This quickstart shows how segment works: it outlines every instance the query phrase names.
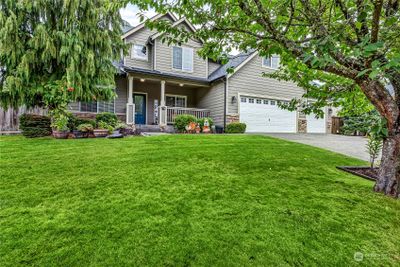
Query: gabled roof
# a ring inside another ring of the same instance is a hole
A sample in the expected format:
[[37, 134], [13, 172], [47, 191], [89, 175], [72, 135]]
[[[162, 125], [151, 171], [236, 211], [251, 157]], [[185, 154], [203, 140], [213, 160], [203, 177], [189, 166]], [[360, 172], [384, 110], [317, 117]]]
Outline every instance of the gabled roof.
[[122, 30], [123, 34], [132, 29], [133, 28], [130, 24], [130, 23], [125, 20], [123, 20], [122, 25]]
[[[196, 32], [196, 30], [194, 26], [184, 17], [180, 19], [174, 22], [174, 23], [170, 26], [175, 27], [183, 23], [184, 23], [194, 32]], [[163, 33], [158, 32], [150, 36], [150, 40], [154, 40], [163, 34]]]
[[254, 57], [257, 53], [253, 50], [248, 52], [242, 53], [239, 54], [230, 58], [228, 62], [224, 65], [215, 70], [214, 72], [209, 75], [209, 81], [213, 81], [218, 79], [229, 75], [227, 71], [229, 68], [233, 68], [235, 72], [238, 70], [247, 63], [250, 59]]
[[[145, 27], [146, 20], [135, 27], [132, 28], [126, 32], [122, 35], [122, 39], [124, 39], [126, 38], [135, 32]], [[167, 14], [158, 14], [149, 19], [150, 21], [154, 21], [161, 18], [162, 17], [166, 15], [169, 15], [175, 23], [177, 20], [176, 16], [172, 13], [170, 12], [165, 13]]]

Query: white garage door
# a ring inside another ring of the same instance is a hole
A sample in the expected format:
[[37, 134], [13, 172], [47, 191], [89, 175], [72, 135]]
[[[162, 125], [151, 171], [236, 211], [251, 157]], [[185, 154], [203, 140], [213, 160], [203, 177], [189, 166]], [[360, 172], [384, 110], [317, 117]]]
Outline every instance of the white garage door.
[[272, 132], [291, 133], [295, 133], [296, 129], [297, 119], [296, 112], [292, 112], [279, 108], [277, 100], [268, 99], [242, 96], [240, 99], [240, 121], [247, 124], [246, 132]]
[[311, 115], [306, 115], [307, 125], [307, 132], [310, 133], [326, 133], [326, 126], [325, 113], [323, 118], [316, 118], [315, 114], [309, 114]]

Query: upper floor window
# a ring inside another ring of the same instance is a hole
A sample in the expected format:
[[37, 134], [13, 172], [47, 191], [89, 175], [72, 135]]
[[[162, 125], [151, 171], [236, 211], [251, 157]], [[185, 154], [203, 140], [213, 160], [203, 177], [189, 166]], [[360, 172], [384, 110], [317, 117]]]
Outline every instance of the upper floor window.
[[172, 54], [173, 60], [172, 58], [173, 64], [173, 69], [189, 72], [193, 72], [193, 48], [185, 47], [180, 47], [174, 46], [173, 49], [173, 56]]
[[280, 65], [280, 56], [278, 55], [273, 55], [270, 57], [264, 57], [262, 63], [264, 67], [270, 67], [268, 68], [278, 69]]
[[131, 58], [143, 60], [148, 60], [148, 50], [146, 46], [144, 45], [134, 44], [133, 46], [132, 44]]

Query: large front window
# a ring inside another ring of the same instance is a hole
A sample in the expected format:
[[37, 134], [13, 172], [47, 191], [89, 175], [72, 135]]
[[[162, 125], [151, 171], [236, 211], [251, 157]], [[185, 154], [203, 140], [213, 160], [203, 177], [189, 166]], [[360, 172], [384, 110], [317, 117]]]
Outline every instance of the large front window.
[[109, 112], [114, 113], [115, 111], [115, 109], [114, 100], [110, 101], [96, 101], [84, 102], [80, 102], [80, 111], [83, 112], [90, 112], [94, 113]]
[[170, 107], [186, 107], [187, 105], [187, 101], [186, 96], [172, 95], [167, 95], [166, 98], [166, 105]]
[[193, 48], [185, 47], [180, 47], [174, 46], [173, 49], [173, 69], [178, 70], [190, 72], [194, 71], [193, 70]]

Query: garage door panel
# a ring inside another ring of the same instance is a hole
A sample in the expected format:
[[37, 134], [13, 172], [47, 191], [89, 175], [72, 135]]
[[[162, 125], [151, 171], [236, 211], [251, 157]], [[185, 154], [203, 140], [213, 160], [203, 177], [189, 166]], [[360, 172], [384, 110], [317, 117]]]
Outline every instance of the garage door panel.
[[[249, 103], [248, 99], [247, 97], [246, 102], [240, 102], [240, 121], [246, 123], [247, 127], [246, 132], [283, 132], [287, 133], [296, 132], [296, 128], [297, 120], [296, 112], [291, 112], [287, 110], [280, 109], [276, 104], [276, 100], [272, 101], [275, 105], [271, 105], [271, 101], [264, 101], [262, 98], [262, 104], [256, 104], [257, 98], [251, 98], [254, 99], [254, 103]], [[267, 102], [269, 104], [264, 104]], [[244, 98], [243, 96], [241, 100]]]
[[315, 114], [308, 114], [310, 115], [306, 115], [307, 125], [307, 132], [310, 133], [326, 133], [326, 123], [325, 114], [323, 118], [316, 118]]

